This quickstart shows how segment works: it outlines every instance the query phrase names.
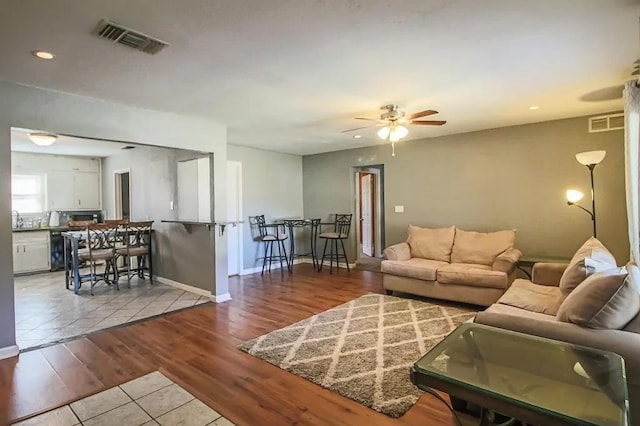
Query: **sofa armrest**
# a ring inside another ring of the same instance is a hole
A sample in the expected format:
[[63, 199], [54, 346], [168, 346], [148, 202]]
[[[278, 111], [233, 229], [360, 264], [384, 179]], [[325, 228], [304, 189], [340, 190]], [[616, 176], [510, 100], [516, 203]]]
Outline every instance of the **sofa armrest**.
[[504, 272], [508, 274], [512, 273], [515, 270], [516, 264], [522, 256], [522, 253], [519, 249], [511, 248], [496, 257], [493, 263], [492, 270], [497, 271]]
[[558, 286], [561, 278], [568, 265], [565, 263], [547, 263], [541, 262], [539, 263], [535, 263], [532, 269], [532, 282], [536, 284], [548, 286]]
[[408, 243], [404, 242], [403, 243], [399, 243], [386, 248], [383, 253], [385, 259], [390, 260], [408, 260], [411, 258], [410, 249]]
[[637, 355], [640, 350], [640, 335], [629, 331], [593, 329], [582, 327], [575, 324], [556, 321], [555, 317], [549, 316], [549, 320], [492, 312], [479, 312], [475, 317], [474, 322], [509, 330], [598, 349], [616, 353], [624, 358], [627, 370], [627, 381], [635, 385], [640, 385], [640, 359]]

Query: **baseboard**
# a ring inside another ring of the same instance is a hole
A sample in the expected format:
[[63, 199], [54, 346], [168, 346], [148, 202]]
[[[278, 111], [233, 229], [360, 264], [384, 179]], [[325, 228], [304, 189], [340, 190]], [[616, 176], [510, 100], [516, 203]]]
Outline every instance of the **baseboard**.
[[219, 303], [225, 302], [231, 300], [231, 296], [230, 293], [224, 293], [226, 294], [216, 295], [211, 295], [210, 297], [214, 303]]
[[2, 348], [0, 348], [0, 360], [3, 359], [13, 357], [19, 354], [19, 347], [16, 345], [11, 345], [13, 346], [9, 346]]
[[[247, 275], [256, 273], [260, 273], [262, 271], [262, 267], [257, 267], [253, 268], [243, 269], [239, 275]], [[300, 259], [295, 259], [293, 263], [295, 265], [304, 263], [313, 264], [313, 260], [308, 258], [304, 258]], [[340, 261], [339, 267], [347, 269], [346, 263]], [[271, 270], [280, 269], [279, 262], [277, 265], [273, 264]], [[356, 269], [356, 263], [350, 263], [348, 267]], [[325, 268], [328, 267], [329, 263], [325, 261]], [[283, 267], [287, 267], [284, 264]]]
[[161, 283], [202, 296], [207, 297], [216, 303], [220, 303], [226, 301], [231, 300], [231, 297], [229, 293], [222, 294], [217, 296], [206, 290], [171, 280], [167, 278], [158, 276], [154, 276], [154, 279]]

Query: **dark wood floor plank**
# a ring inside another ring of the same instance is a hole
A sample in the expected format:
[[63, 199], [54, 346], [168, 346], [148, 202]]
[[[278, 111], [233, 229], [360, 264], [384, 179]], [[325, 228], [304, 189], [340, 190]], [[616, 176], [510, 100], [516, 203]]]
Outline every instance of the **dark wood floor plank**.
[[382, 293], [381, 275], [375, 272], [355, 270], [348, 274], [343, 269], [332, 275], [327, 272], [318, 273], [309, 265], [296, 265], [293, 274], [251, 275], [230, 280], [231, 301], [220, 304], [206, 304], [139, 323], [85, 337], [52, 347], [25, 353], [16, 358], [0, 361], [0, 409], [5, 415], [5, 422], [50, 409], [128, 381], [152, 371], [159, 370], [238, 425], [268, 424], [273, 425], [453, 425], [451, 415], [441, 403], [428, 395], [423, 396], [416, 405], [400, 419], [392, 419], [238, 350], [237, 346], [242, 342], [296, 322], [370, 292]]

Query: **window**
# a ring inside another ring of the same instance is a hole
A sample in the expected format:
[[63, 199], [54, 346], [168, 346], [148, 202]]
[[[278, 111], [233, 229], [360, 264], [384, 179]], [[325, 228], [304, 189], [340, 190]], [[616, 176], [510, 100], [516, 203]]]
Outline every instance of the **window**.
[[44, 203], [43, 176], [36, 174], [19, 174], [17, 175], [12, 175], [12, 209], [22, 213], [42, 213], [44, 210]]

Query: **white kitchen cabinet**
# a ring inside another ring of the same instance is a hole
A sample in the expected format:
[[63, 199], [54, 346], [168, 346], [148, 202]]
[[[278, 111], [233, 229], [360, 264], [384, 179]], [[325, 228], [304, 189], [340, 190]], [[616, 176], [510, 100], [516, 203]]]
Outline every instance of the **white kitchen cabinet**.
[[95, 172], [86, 172], [78, 171], [74, 173], [74, 186], [73, 184], [76, 209], [85, 210], [100, 210], [100, 180], [99, 173]]
[[74, 171], [52, 171], [47, 173], [47, 202], [48, 210], [64, 211], [83, 210], [98, 210], [101, 208], [100, 191], [100, 176], [99, 172]]
[[22, 232], [13, 232], [13, 259], [14, 273], [21, 273], [41, 271], [46, 271], [50, 270], [51, 255], [50, 242], [50, 235], [49, 231], [26, 231]]
[[74, 210], [77, 206], [77, 200], [74, 204], [74, 176], [75, 172], [71, 171], [52, 171], [47, 173], [47, 209], [53, 211]]

